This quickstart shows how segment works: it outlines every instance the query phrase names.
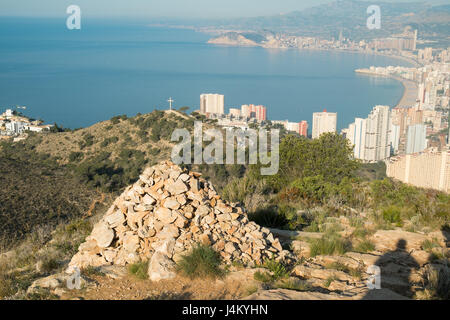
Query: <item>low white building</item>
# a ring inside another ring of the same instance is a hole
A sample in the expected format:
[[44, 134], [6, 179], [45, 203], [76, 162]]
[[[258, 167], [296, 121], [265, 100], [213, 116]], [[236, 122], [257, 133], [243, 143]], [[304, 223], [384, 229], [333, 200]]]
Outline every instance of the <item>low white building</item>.
[[25, 123], [18, 121], [12, 121], [5, 124], [6, 130], [15, 134], [20, 134], [24, 131], [25, 125]]

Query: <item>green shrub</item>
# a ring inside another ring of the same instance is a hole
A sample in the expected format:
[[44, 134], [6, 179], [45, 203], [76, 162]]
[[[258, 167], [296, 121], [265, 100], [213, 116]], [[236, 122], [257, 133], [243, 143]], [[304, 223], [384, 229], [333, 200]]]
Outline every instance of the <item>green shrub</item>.
[[401, 209], [395, 206], [390, 206], [387, 208], [383, 209], [382, 214], [384, 221], [388, 222], [389, 223], [393, 223], [398, 225], [401, 224], [402, 221], [401, 216]]
[[349, 242], [341, 237], [337, 235], [325, 235], [319, 239], [310, 239], [310, 256], [313, 257], [320, 255], [328, 255], [343, 254], [349, 250], [351, 246]]
[[128, 267], [128, 272], [132, 275], [138, 278], [143, 280], [148, 279], [148, 266], [149, 262], [147, 261], [143, 261], [145, 262], [139, 262], [132, 264], [131, 263]]
[[333, 275], [333, 276], [328, 277], [325, 281], [324, 283], [324, 287], [328, 288], [331, 284], [333, 281], [337, 281], [338, 279], [337, 277]]
[[1, 269], [0, 267], [0, 299], [3, 299], [10, 296], [14, 294], [15, 292], [13, 285], [13, 280], [11, 276], [7, 273], [7, 270], [2, 267]]
[[220, 256], [212, 247], [201, 244], [197, 244], [192, 250], [189, 254], [183, 256], [177, 265], [177, 270], [184, 275], [190, 278], [197, 278], [206, 277], [215, 278], [223, 276], [224, 271], [220, 268], [221, 262]]
[[262, 272], [258, 271], [254, 273], [254, 279], [261, 282], [265, 283], [269, 283], [273, 281], [273, 277], [267, 272]]
[[82, 160], [82, 159], [84, 156], [85, 155], [81, 152], [71, 152], [69, 155], [69, 161], [72, 162]]
[[436, 239], [431, 239], [433, 240], [426, 239], [428, 240], [423, 241], [421, 245], [422, 250], [424, 250], [428, 252], [430, 252], [434, 249], [436, 248], [440, 248], [440, 245]]
[[[82, 274], [88, 276], [94, 276], [92, 275], [101, 276], [106, 276], [104, 275], [106, 274], [99, 270], [99, 268], [92, 266], [88, 266], [84, 268], [81, 271]], [[136, 273], [131, 273], [134, 274]]]
[[298, 291], [302, 292], [311, 290], [311, 285], [310, 285], [305, 281], [300, 280], [296, 279], [289, 279], [281, 281], [275, 285], [278, 288], [291, 290]]
[[365, 239], [361, 241], [355, 246], [354, 251], [361, 253], [366, 253], [371, 252], [375, 250], [375, 246], [373, 242], [371, 240]]
[[266, 268], [267, 269], [273, 273], [272, 278], [273, 276], [273, 280], [277, 280], [283, 278], [289, 277], [289, 273], [286, 268], [282, 263], [277, 261], [273, 258], [269, 259], [266, 259], [262, 267]]

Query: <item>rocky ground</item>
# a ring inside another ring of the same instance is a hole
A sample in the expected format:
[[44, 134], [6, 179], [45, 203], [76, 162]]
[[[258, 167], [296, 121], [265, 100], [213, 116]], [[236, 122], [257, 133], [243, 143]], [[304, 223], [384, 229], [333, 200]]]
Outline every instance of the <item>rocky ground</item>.
[[[129, 274], [125, 266], [100, 266], [94, 274], [83, 276], [83, 290], [67, 290], [66, 285], [68, 275], [63, 273], [38, 280], [30, 289], [30, 293], [38, 287], [47, 288], [62, 299], [111, 299], [115, 300], [154, 299], [240, 299], [261, 300], [276, 299], [329, 300], [340, 300], [381, 299], [385, 300], [420, 298], [417, 294], [424, 291], [424, 272], [430, 268], [438, 270], [446, 266], [446, 260], [437, 260], [430, 262], [430, 254], [421, 248], [423, 242], [429, 238], [440, 239], [442, 246], [449, 249], [445, 234], [437, 232], [428, 236], [397, 230], [383, 230], [374, 234], [376, 249], [369, 253], [348, 252], [343, 255], [309, 257], [309, 242], [282, 237], [282, 245], [290, 244], [297, 259], [297, 264], [291, 269], [289, 277], [270, 284], [255, 280], [255, 272], [270, 272], [262, 268], [254, 268], [232, 267], [223, 279], [202, 279], [192, 280], [178, 275], [174, 278], [159, 281], [143, 280]], [[370, 276], [366, 271], [370, 265], [378, 265], [381, 269], [381, 290], [368, 290], [367, 281]], [[299, 233], [303, 237], [320, 237], [321, 233]], [[397, 247], [399, 241], [407, 244], [401, 248]], [[273, 230], [276, 235], [278, 230]]]
[[[137, 182], [126, 189], [94, 227], [91, 234], [79, 248], [64, 271], [35, 281], [27, 290], [28, 294], [38, 294], [45, 289], [49, 297], [64, 299], [333, 299], [343, 300], [364, 299], [425, 299], [433, 297], [449, 283], [449, 234], [443, 231], [425, 234], [408, 232], [401, 229], [369, 231], [370, 224], [356, 225], [346, 217], [335, 218], [329, 223], [333, 233], [286, 231], [261, 227], [248, 219], [244, 209], [237, 205], [222, 200], [211, 184], [196, 173], [183, 170], [168, 161], [156, 166], [146, 169]], [[187, 279], [176, 273], [174, 267], [181, 257], [189, 252], [196, 242], [211, 245], [220, 255], [224, 263], [225, 276], [218, 279]], [[128, 271], [130, 264], [148, 260], [147, 279], [140, 279]], [[374, 265], [381, 270], [381, 289], [369, 290], [367, 284]], [[76, 268], [82, 269], [81, 290], [68, 290], [67, 281]], [[346, 249], [334, 250], [343, 239], [356, 238], [355, 245]], [[317, 248], [319, 244], [331, 234], [333, 241], [323, 241], [322, 246], [333, 246], [333, 250]], [[269, 258], [275, 267], [268, 267], [265, 263]], [[358, 238], [354, 234], [363, 232], [364, 236]]]

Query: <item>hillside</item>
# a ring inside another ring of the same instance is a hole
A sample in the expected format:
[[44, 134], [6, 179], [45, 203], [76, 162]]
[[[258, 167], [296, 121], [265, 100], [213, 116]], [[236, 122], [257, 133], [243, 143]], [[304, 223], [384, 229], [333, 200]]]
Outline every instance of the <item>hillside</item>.
[[[384, 178], [382, 165], [363, 166], [351, 158], [352, 149], [341, 135], [327, 134], [313, 140], [283, 133], [280, 144], [280, 171], [274, 176], [260, 176], [260, 165], [212, 165], [186, 166], [181, 169], [202, 172], [201, 194], [209, 196], [204, 205], [214, 207], [222, 201], [245, 210], [241, 218], [257, 226], [243, 232], [256, 228], [279, 239], [282, 248], [271, 252], [288, 251], [295, 261], [273, 261], [266, 256], [256, 262], [256, 268], [250, 268], [237, 260], [227, 264], [208, 247], [199, 249], [214, 261], [214, 273], [227, 275], [223, 283], [200, 276], [189, 282], [184, 274], [177, 274], [175, 279], [156, 285], [146, 277], [150, 256], [143, 255], [142, 261], [114, 266], [83, 266], [84, 290], [67, 291], [63, 286], [69, 262], [79, 250], [90, 253], [97, 251], [88, 237], [98, 232], [98, 221], [115, 210], [106, 208], [128, 200], [118, 197], [125, 190], [136, 188], [134, 209], [122, 206], [125, 213], [143, 209], [151, 211], [149, 197], [143, 204], [144, 193], [158, 192], [158, 205], [179, 207], [184, 206], [186, 217], [174, 223], [182, 230], [189, 225], [196, 232], [193, 207], [201, 204], [195, 194], [172, 191], [170, 186], [177, 178], [168, 171], [155, 176], [155, 190], [149, 189], [153, 183], [142, 175], [146, 168], [169, 158], [171, 148], [170, 137], [174, 127], [192, 128], [195, 119], [202, 119], [198, 114], [186, 115], [181, 112], [154, 112], [133, 117], [118, 116], [90, 127], [73, 131], [36, 134], [21, 142], [1, 144], [0, 169], [3, 188], [1, 192], [8, 204], [0, 206], [4, 228], [0, 230], [11, 250], [0, 255], [0, 296], [18, 299], [101, 298], [123, 299], [151, 298], [155, 299], [193, 297], [230, 298], [296, 296], [292, 290], [301, 291], [309, 298], [336, 299], [363, 299], [369, 295], [364, 290], [368, 266], [378, 261], [380, 266], [387, 266], [385, 277], [390, 291], [384, 292], [383, 297], [426, 299], [448, 299], [449, 259], [450, 196], [436, 191], [420, 189]], [[138, 237], [136, 226], [131, 220], [114, 231], [129, 248], [148, 248], [145, 232], [139, 231], [142, 241]], [[231, 230], [231, 237], [217, 233], [210, 239], [218, 242], [221, 238], [239, 242], [241, 236], [220, 221], [217, 226]], [[103, 249], [108, 251], [105, 257], [120, 249], [110, 236], [110, 231], [100, 228], [111, 241]], [[190, 250], [186, 248], [186, 259], [198, 262], [198, 257], [189, 258]], [[126, 288], [135, 285], [137, 290], [132, 296]], [[215, 221], [215, 212], [204, 223], [209, 224]], [[206, 127], [213, 127], [215, 122], [203, 120]], [[166, 198], [172, 193], [177, 196], [176, 201]], [[257, 245], [273, 251], [261, 241]], [[187, 237], [190, 232], [177, 230]], [[204, 289], [215, 288], [208, 295]], [[233, 281], [242, 284], [233, 288]], [[170, 217], [165, 223], [176, 221]], [[190, 177], [198, 176], [191, 172]]]
[[[108, 201], [129, 184], [135, 181], [145, 166], [157, 163], [162, 160], [170, 158], [172, 143], [169, 139], [174, 128], [183, 127], [192, 130], [195, 118], [179, 112], [155, 111], [151, 113], [132, 117], [120, 116], [75, 131], [55, 132], [32, 134], [25, 140], [17, 143], [5, 142], [0, 143], [0, 182], [3, 186], [0, 191], [2, 202], [0, 209], [0, 248], [11, 245], [42, 226], [51, 231], [58, 223], [70, 221], [74, 218], [90, 215], [103, 204], [108, 205]], [[204, 173], [222, 187], [226, 184], [227, 176], [231, 174], [237, 177], [243, 168], [231, 166], [200, 166], [196, 168]], [[60, 194], [59, 190], [68, 190]]]

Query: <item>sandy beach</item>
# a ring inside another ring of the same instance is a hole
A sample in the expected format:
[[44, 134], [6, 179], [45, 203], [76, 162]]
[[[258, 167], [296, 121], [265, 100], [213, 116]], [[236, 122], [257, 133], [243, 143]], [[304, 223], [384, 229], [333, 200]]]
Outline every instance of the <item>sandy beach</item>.
[[407, 107], [414, 106], [416, 103], [418, 90], [418, 86], [416, 82], [409, 80], [396, 77], [390, 77], [397, 80], [401, 82], [404, 88], [404, 92], [402, 97], [398, 103], [397, 103], [396, 107]]

